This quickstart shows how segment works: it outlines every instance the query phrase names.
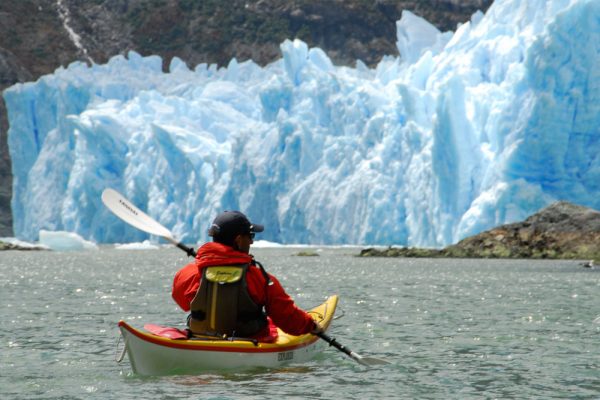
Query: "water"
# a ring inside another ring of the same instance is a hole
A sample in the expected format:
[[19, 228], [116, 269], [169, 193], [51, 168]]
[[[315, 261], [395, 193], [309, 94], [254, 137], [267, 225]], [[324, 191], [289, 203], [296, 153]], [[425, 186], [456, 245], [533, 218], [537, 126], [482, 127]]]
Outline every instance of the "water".
[[592, 398], [600, 398], [598, 333], [600, 329], [598, 304], [600, 271], [581, 268], [576, 261], [385, 259], [363, 259], [354, 257], [358, 249], [321, 249], [319, 257], [297, 257], [297, 248], [255, 249], [253, 254], [277, 277], [300, 306], [308, 308], [320, 303], [329, 294], [339, 293], [341, 318], [335, 321], [330, 334], [359, 354], [387, 359], [391, 365], [366, 369], [331, 347], [310, 364], [232, 373], [143, 378], [132, 375], [129, 363], [116, 364], [117, 320], [124, 319], [139, 327], [149, 322], [178, 326], [186, 318], [170, 298], [171, 279], [176, 270], [186, 262], [185, 255], [174, 248], [155, 251], [120, 251], [107, 248], [97, 252], [56, 253], [50, 252], [0, 252], [0, 335], [2, 342], [0, 369], [0, 399], [255, 399], [276, 398], [370, 399]]

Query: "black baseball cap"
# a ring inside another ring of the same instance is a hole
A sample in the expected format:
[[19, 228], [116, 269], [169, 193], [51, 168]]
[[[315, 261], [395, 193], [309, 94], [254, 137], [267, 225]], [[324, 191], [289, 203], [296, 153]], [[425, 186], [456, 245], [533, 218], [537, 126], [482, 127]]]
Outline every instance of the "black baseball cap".
[[208, 235], [213, 237], [214, 241], [226, 244], [231, 244], [237, 235], [242, 234], [256, 233], [264, 231], [264, 226], [262, 225], [251, 223], [247, 217], [242, 213], [238, 211], [225, 211], [217, 215], [208, 231]]

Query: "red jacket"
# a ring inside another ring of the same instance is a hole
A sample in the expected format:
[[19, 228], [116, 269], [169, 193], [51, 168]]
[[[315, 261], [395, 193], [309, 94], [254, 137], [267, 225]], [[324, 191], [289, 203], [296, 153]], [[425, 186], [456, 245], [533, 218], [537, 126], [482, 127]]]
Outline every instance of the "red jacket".
[[[272, 319], [273, 323], [287, 333], [293, 335], [307, 334], [315, 328], [312, 317], [301, 309], [297, 307], [276, 278], [269, 273], [269, 276], [273, 284], [267, 287], [266, 282], [261, 270], [256, 266], [249, 266], [246, 276], [248, 291], [250, 296], [256, 304], [264, 306], [268, 316]], [[253, 260], [252, 256], [247, 254], [236, 251], [230, 247], [216, 242], [210, 242], [203, 245], [198, 251], [195, 261], [187, 265], [177, 272], [174, 278], [172, 296], [176, 303], [186, 312], [190, 310], [190, 305], [199, 287], [203, 268], [208, 266], [249, 263]]]

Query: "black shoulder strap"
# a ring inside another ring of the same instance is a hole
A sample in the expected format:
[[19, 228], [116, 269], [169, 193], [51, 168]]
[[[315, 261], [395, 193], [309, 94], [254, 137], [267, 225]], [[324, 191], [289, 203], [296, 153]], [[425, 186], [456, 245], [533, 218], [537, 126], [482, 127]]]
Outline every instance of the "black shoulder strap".
[[274, 284], [273, 283], [268, 274], [264, 268], [261, 263], [253, 259], [252, 262], [253, 265], [258, 266], [261, 271], [262, 274], [265, 279], [266, 283], [267, 286], [271, 286]]

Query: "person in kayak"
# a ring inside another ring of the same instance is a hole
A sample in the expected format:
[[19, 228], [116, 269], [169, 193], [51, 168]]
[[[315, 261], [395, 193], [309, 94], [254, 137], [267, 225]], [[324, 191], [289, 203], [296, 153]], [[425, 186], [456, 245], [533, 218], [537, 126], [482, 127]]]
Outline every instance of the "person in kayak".
[[173, 279], [172, 296], [176, 303], [186, 312], [190, 311], [188, 326], [192, 334], [226, 337], [240, 337], [253, 338], [263, 341], [273, 341], [277, 338], [275, 326], [292, 335], [322, 332], [322, 328], [314, 321], [310, 315], [298, 307], [273, 275], [267, 273], [259, 262], [255, 261], [249, 250], [255, 234], [264, 230], [262, 225], [252, 224], [244, 214], [238, 211], [226, 211], [219, 214], [214, 220], [208, 232], [214, 241], [206, 243], [199, 248], [195, 260], [178, 271]]

